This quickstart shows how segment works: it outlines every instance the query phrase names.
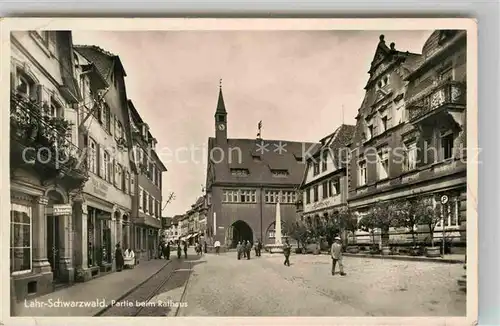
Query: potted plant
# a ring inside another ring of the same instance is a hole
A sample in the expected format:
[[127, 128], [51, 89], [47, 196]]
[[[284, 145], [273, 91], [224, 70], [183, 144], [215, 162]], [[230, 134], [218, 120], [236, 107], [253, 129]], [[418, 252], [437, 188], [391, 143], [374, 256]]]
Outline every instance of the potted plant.
[[372, 238], [372, 244], [370, 245], [369, 250], [370, 254], [374, 254], [378, 253], [379, 249], [377, 244], [375, 244], [375, 237], [376, 221], [375, 219], [376, 217], [372, 209], [364, 216], [363, 216], [359, 222], [359, 228], [365, 232], [369, 232]]
[[408, 253], [412, 256], [417, 256], [421, 254], [421, 250], [416, 241], [416, 226], [420, 224], [420, 219], [421, 217], [416, 210], [416, 207], [425, 199], [419, 197], [408, 200], [401, 200], [396, 202], [395, 205], [399, 213], [398, 216], [398, 225], [406, 228], [411, 233], [412, 237], [412, 246], [408, 249]]
[[[352, 245], [347, 244], [346, 251], [350, 253], [359, 253], [359, 248], [356, 244], [356, 235], [355, 233], [358, 227], [357, 217], [352, 210], [347, 207], [344, 207], [339, 211], [338, 216], [340, 225], [340, 229], [344, 231], [351, 232], [353, 237], [354, 244]], [[348, 242], [348, 239], [345, 240]]]
[[440, 257], [440, 248], [434, 245], [434, 231], [436, 226], [441, 219], [441, 205], [438, 203], [434, 209], [432, 205], [428, 200], [422, 199], [415, 203], [414, 204], [415, 213], [419, 215], [421, 223], [427, 225], [429, 229], [429, 234], [431, 243], [431, 247], [426, 248], [425, 253], [427, 257]]
[[288, 222], [285, 221], [283, 224], [285, 233], [289, 234], [290, 238], [291, 238], [297, 241], [297, 247], [294, 252], [298, 254], [301, 253], [305, 253], [305, 249], [307, 245], [308, 233], [307, 226], [302, 221]]
[[382, 249], [381, 247], [382, 255], [389, 255], [391, 251], [389, 244], [388, 246], [389, 238], [389, 231], [391, 227], [399, 226], [398, 224], [400, 213], [400, 209], [397, 204], [397, 202], [389, 202], [377, 202], [373, 208], [375, 226], [379, 228], [381, 231]]
[[78, 282], [85, 282], [85, 273], [82, 267], [78, 267], [75, 272], [75, 281]]

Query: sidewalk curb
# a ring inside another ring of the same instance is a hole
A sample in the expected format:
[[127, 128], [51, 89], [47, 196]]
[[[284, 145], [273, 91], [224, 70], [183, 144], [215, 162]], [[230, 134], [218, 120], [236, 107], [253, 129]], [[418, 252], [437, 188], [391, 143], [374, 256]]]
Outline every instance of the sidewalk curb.
[[465, 264], [465, 260], [453, 259], [430, 258], [428, 257], [409, 257], [392, 255], [384, 256], [379, 255], [361, 254], [343, 253], [343, 256], [349, 257], [370, 258], [378, 259], [395, 260], [405, 261], [428, 262], [440, 263], [455, 264]]
[[[167, 261], [158, 271], [154, 273], [143, 281], [117, 298], [112, 300], [117, 302], [121, 300], [140, 287], [152, 278], [164, 270], [164, 268], [168, 266], [172, 261], [173, 260], [167, 260]], [[111, 303], [105, 307], [101, 309], [96, 313], [92, 316], [95, 317], [99, 317], [111, 307]]]

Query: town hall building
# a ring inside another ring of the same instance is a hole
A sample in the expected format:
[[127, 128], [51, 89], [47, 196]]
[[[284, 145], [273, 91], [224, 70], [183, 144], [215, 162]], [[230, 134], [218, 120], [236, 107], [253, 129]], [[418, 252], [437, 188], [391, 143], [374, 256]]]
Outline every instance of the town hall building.
[[212, 243], [218, 240], [222, 246], [235, 247], [238, 241], [247, 240], [253, 241], [260, 240], [265, 244], [274, 242], [274, 229], [277, 203], [279, 200], [282, 222], [296, 221], [298, 217], [296, 204], [298, 189], [303, 177], [308, 153], [312, 153], [319, 144], [279, 140], [255, 139], [236, 139], [228, 138], [228, 125], [227, 114], [221, 88], [220, 90], [215, 115], [215, 137], [208, 138], [208, 154], [206, 187], [208, 208], [207, 237], [208, 241]]

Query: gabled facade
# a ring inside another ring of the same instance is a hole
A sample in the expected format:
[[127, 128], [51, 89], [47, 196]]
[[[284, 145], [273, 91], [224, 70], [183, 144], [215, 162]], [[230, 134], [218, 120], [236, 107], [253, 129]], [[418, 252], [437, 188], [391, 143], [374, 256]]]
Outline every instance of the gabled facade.
[[[465, 31], [435, 31], [424, 44], [421, 55], [397, 51], [393, 43], [388, 48], [382, 35], [369, 71], [370, 76], [366, 88], [366, 94], [357, 116], [356, 130], [351, 147], [351, 159], [349, 167], [349, 205], [363, 215], [376, 201], [387, 201], [419, 195], [427, 196], [435, 202], [444, 195], [449, 196], [450, 201], [443, 215], [446, 237], [450, 241], [461, 241], [457, 231], [465, 216], [466, 164], [461, 150], [465, 145], [465, 94], [466, 52]], [[443, 226], [437, 226], [435, 236], [442, 237]], [[422, 239], [428, 236], [423, 232]]]
[[84, 154], [78, 147], [78, 113], [82, 98], [77, 85], [71, 31], [17, 31], [11, 33], [11, 75], [10, 142], [10, 196], [11, 200], [10, 227], [11, 240], [10, 255], [10, 274], [14, 291], [11, 295], [19, 300], [51, 292], [59, 283], [72, 283], [74, 279], [74, 235], [72, 227], [81, 223], [73, 212], [81, 207], [80, 192], [88, 177], [88, 172]]
[[212, 243], [217, 240], [227, 247], [235, 246], [238, 240], [246, 240], [255, 241], [259, 239], [266, 243], [274, 242], [274, 224], [276, 212], [276, 203], [280, 201], [282, 220], [296, 220], [297, 216], [295, 204], [297, 200], [297, 191], [304, 174], [305, 160], [319, 145], [312, 143], [304, 143], [281, 140], [249, 139], [234, 139], [228, 138], [228, 126], [227, 113], [223, 96], [220, 88], [214, 119], [215, 137], [208, 138], [208, 157], [206, 190], [208, 210], [207, 237], [208, 242]]
[[159, 158], [156, 152], [156, 147], [157, 141], [152, 135], [147, 124], [142, 119], [131, 100], [128, 101], [129, 113], [129, 118], [131, 122], [132, 139], [133, 147], [132, 165], [136, 167], [133, 178], [136, 180], [134, 192], [136, 194], [133, 198], [134, 245], [133, 247], [135, 252], [145, 259], [152, 259], [156, 253], [159, 240], [161, 225], [162, 197], [162, 173], [168, 171]]
[[308, 159], [303, 181], [300, 187], [302, 195], [303, 211], [302, 218], [310, 223], [331, 219], [339, 209], [347, 205], [347, 180], [346, 169], [349, 150], [347, 146], [350, 142], [354, 131], [354, 126], [344, 124], [339, 127], [331, 134], [320, 140], [321, 146], [313, 156]]
[[125, 79], [126, 73], [118, 56], [110, 53], [96, 46], [79, 45], [75, 47], [84, 65], [92, 64], [104, 81], [107, 87], [100, 91], [98, 79], [87, 79], [88, 74], [82, 72], [80, 85], [87, 103], [98, 103], [86, 107], [87, 115], [82, 117], [81, 129], [83, 133], [82, 146], [87, 148], [89, 155], [89, 161], [90, 178], [84, 188], [84, 196], [87, 207], [89, 241], [88, 246], [88, 263], [93, 275], [97, 275], [96, 269], [105, 272], [115, 269], [113, 256], [116, 244], [120, 243], [123, 248], [128, 248], [131, 244], [131, 226], [132, 204], [131, 179], [132, 167], [128, 156], [131, 150], [131, 137], [125, 86]]

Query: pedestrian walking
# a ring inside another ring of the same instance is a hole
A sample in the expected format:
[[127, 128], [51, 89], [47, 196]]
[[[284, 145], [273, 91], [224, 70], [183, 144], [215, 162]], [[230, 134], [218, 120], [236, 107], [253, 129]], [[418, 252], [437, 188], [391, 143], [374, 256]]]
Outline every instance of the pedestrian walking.
[[215, 250], [217, 255], [219, 255], [220, 249], [221, 244], [220, 243], [217, 239], [217, 242], [216, 240], [214, 244]]
[[123, 270], [124, 264], [124, 259], [123, 254], [120, 243], [117, 243], [116, 246], [115, 254], [116, 270], [120, 272]]
[[284, 265], [286, 266], [290, 266], [290, 262], [289, 260], [291, 252], [291, 246], [288, 239], [287, 240], [286, 238], [285, 243], [283, 246], [283, 250], [285, 258]]
[[260, 240], [258, 240], [258, 254], [259, 258], [261, 256], [262, 244]]
[[239, 241], [237, 244], [236, 248], [237, 250], [237, 259], [240, 260], [241, 258], [242, 252], [243, 250], [241, 242]]
[[207, 243], [208, 242], [204, 241], [204, 252], [206, 255], [207, 251]]
[[333, 276], [335, 273], [335, 268], [337, 263], [338, 263], [340, 271], [340, 275], [342, 276], [346, 275], [344, 272], [343, 266], [342, 251], [342, 246], [340, 237], [336, 236], [338, 237], [335, 237], [334, 242], [331, 247], [332, 267], [332, 268], [331, 272]]
[[258, 241], [255, 242], [253, 248], [254, 246], [255, 256], [257, 257], [259, 256], [258, 251]]
[[246, 247], [245, 245], [246, 252], [246, 256], [247, 260], [250, 260], [251, 251], [252, 247], [252, 245], [250, 241], [251, 240], [247, 240]]
[[164, 247], [165, 245], [163, 241], [160, 241], [158, 245], [158, 248], [157, 259], [163, 259], [164, 255]]
[[170, 242], [167, 242], [165, 247], [164, 248], [165, 253], [164, 254], [165, 257], [168, 261], [170, 258], [170, 252], [171, 248], [170, 246]]
[[177, 256], [179, 260], [181, 257], [181, 248], [180, 241], [178, 241], [177, 246]]
[[184, 241], [183, 248], [185, 259], [187, 259], [187, 254], [188, 246], [186, 241]]

